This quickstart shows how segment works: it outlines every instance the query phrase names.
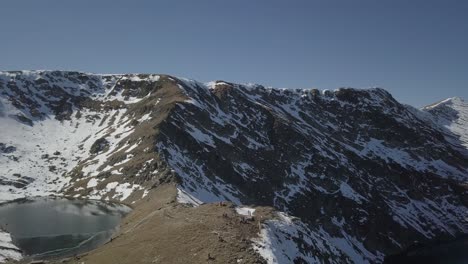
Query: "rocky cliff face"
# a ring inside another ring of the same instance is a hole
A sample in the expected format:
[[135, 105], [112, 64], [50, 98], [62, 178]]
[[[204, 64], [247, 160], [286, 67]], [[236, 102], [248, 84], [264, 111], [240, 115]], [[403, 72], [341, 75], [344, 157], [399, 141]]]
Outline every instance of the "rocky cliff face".
[[0, 76], [0, 191], [4, 200], [35, 194], [62, 193], [73, 196], [125, 201], [130, 202], [140, 199], [153, 187], [168, 182], [178, 182], [181, 201], [189, 201], [194, 204], [227, 200], [240, 204], [271, 206], [282, 212], [274, 219], [267, 221], [254, 247], [270, 263], [312, 263], [316, 262], [349, 263], [381, 262], [385, 255], [397, 252], [417, 241], [423, 242], [435, 238], [446, 239], [468, 233], [467, 208], [468, 155], [467, 106], [461, 99], [453, 99], [419, 110], [400, 104], [384, 89], [357, 90], [348, 88], [331, 91], [274, 89], [256, 85], [240, 85], [219, 81], [206, 84], [164, 75], [99, 75], [70, 72], [2, 72]]

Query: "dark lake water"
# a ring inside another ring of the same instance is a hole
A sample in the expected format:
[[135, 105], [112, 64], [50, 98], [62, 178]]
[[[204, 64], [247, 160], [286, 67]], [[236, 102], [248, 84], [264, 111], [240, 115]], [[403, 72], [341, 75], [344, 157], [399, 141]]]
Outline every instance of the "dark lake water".
[[11, 234], [13, 242], [27, 255], [34, 259], [60, 256], [70, 256], [88, 251], [108, 241], [117, 230], [121, 220], [131, 209], [125, 205], [109, 203], [98, 201], [46, 197], [48, 198], [22, 199], [0, 205], [0, 226]]
[[464, 236], [452, 241], [444, 242], [436, 242], [429, 245], [421, 246], [416, 246], [401, 253], [391, 256], [389, 256], [385, 259], [384, 264], [391, 264], [396, 263], [400, 264], [413, 263], [438, 264], [468, 264], [468, 237]]

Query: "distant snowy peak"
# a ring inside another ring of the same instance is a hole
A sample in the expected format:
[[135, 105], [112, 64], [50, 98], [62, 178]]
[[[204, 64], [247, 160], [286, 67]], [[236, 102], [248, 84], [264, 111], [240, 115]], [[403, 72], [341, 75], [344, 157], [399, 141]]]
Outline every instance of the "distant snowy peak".
[[461, 98], [457, 97], [452, 97], [454, 98], [449, 98], [429, 106], [424, 107], [423, 110], [429, 113], [433, 116], [433, 120], [438, 124], [444, 128], [448, 129], [452, 133], [456, 135], [459, 139], [460, 143], [468, 149], [468, 103]]
[[444, 100], [438, 102], [424, 107], [423, 109], [428, 110], [434, 109], [439, 107], [448, 106], [463, 106], [463, 104], [466, 108], [466, 103], [462, 98], [458, 97], [451, 97], [453, 98], [448, 98]]

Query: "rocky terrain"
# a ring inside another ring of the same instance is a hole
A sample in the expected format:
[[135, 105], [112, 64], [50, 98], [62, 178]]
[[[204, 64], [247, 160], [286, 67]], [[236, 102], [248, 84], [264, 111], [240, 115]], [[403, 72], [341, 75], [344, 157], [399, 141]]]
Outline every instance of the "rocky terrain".
[[[133, 245], [139, 256], [151, 251], [143, 261], [173, 261], [161, 252], [170, 250], [148, 236], [168, 239], [167, 245], [185, 244], [183, 250], [171, 251], [183, 260], [193, 258], [194, 262], [234, 263], [380, 263], [386, 255], [400, 252], [417, 241], [422, 243], [435, 239], [451, 239], [468, 233], [468, 104], [457, 97], [420, 109], [400, 104], [386, 91], [378, 88], [365, 90], [345, 88], [332, 91], [277, 89], [252, 84], [242, 85], [219, 81], [206, 84], [166, 75], [145, 74], [104, 75], [58, 71], [0, 72], [0, 200], [5, 201], [27, 196], [54, 194], [82, 198], [118, 201], [133, 205], [135, 210], [128, 218], [129, 227], [144, 222], [146, 232], [126, 227], [111, 245]], [[112, 263], [113, 247], [108, 244], [87, 255], [86, 263]], [[240, 214], [233, 209], [244, 204], [256, 209], [255, 222], [238, 225]], [[220, 238], [230, 243], [211, 241], [209, 235], [220, 230], [236, 235]], [[192, 256], [198, 242], [207, 247], [198, 258]], [[181, 235], [179, 229], [193, 235], [191, 241]], [[221, 201], [231, 202], [232, 206], [220, 207], [215, 205]], [[152, 241], [137, 250], [142, 241]], [[206, 215], [212, 211], [217, 217]], [[201, 227], [210, 218], [212, 222]]]

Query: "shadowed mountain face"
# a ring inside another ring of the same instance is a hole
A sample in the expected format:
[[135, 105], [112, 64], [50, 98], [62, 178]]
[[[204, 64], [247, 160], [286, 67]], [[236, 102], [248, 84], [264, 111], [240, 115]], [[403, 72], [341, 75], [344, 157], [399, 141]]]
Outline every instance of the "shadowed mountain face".
[[468, 202], [467, 105], [460, 99], [453, 99], [419, 110], [400, 104], [384, 89], [359, 90], [347, 88], [333, 91], [273, 89], [257, 85], [240, 85], [219, 81], [206, 84], [164, 75], [98, 75], [69, 72], [2, 72], [0, 76], [0, 165], [0, 186], [3, 200], [29, 195], [62, 192], [74, 196], [126, 201], [140, 200], [150, 188], [166, 182], [177, 182], [181, 193], [201, 202], [231, 201], [238, 204], [267, 205], [282, 211], [278, 218], [267, 222], [262, 231], [259, 251], [268, 260], [286, 263], [343, 262], [366, 263], [381, 262], [385, 255], [397, 252], [418, 241], [453, 238], [468, 232], [467, 213]]

